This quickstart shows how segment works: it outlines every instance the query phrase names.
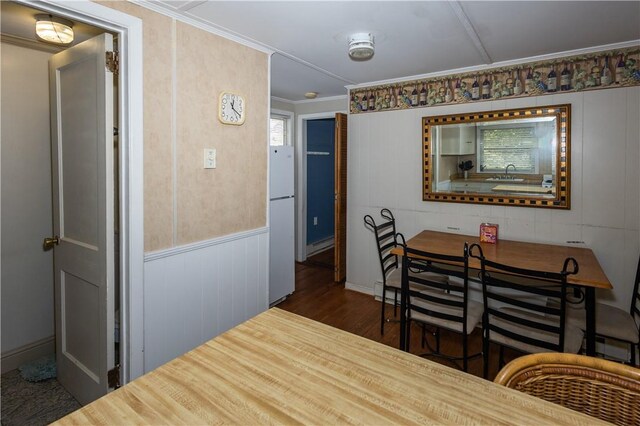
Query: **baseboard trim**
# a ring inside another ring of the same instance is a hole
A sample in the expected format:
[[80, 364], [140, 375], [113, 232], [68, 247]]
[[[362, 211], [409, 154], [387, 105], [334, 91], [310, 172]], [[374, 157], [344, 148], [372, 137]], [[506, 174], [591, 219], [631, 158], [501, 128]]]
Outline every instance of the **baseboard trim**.
[[355, 291], [369, 295], [374, 295], [373, 289], [372, 288], [361, 285], [348, 282], [345, 281], [345, 289]]
[[326, 250], [334, 246], [334, 238], [333, 237], [313, 244], [307, 245], [307, 258], [314, 255]]
[[20, 365], [37, 359], [44, 356], [55, 352], [55, 336], [51, 336], [26, 345], [25, 345], [2, 354], [1, 363], [1, 374], [17, 369]]

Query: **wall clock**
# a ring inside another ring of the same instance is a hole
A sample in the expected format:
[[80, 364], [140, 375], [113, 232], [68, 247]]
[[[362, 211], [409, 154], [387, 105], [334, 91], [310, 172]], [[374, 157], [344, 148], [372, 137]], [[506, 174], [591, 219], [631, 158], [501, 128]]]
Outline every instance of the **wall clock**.
[[226, 92], [221, 92], [219, 98], [219, 112], [218, 117], [221, 123], [235, 125], [242, 125], [245, 120], [245, 102], [243, 97], [237, 94]]

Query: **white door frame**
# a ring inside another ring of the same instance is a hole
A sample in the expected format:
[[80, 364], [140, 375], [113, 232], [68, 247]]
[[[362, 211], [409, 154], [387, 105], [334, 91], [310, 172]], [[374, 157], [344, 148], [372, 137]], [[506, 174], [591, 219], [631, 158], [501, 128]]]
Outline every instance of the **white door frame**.
[[121, 382], [126, 383], [144, 373], [143, 350], [143, 270], [144, 254], [143, 187], [143, 71], [142, 55], [143, 51], [142, 23], [140, 19], [90, 1], [81, 1], [45, 0], [41, 1], [25, 0], [17, 0], [21, 3], [66, 18], [83, 22], [118, 33], [120, 57], [118, 122], [120, 147], [119, 151], [120, 233], [120, 348]]
[[345, 110], [337, 111], [298, 115], [296, 124], [297, 134], [295, 145], [296, 165], [296, 210], [297, 214], [296, 229], [296, 261], [301, 262], [305, 261], [307, 256], [307, 246], [306, 242], [307, 230], [307, 222], [306, 218], [307, 210], [307, 163], [306, 159], [307, 149], [307, 121], [318, 119], [335, 118], [336, 113], [342, 113], [347, 114]]

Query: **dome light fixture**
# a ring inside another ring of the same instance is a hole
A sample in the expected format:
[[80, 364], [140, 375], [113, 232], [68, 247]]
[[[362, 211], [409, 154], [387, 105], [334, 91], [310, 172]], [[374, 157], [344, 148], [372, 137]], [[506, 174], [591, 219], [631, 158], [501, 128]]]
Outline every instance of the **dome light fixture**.
[[57, 17], [47, 14], [39, 14], [35, 16], [36, 20], [36, 35], [39, 40], [60, 45], [68, 45], [74, 40], [73, 23], [69, 20]]
[[316, 92], [308, 92], [304, 94], [305, 98], [310, 99], [315, 99], [317, 97], [318, 93]]
[[370, 59], [374, 54], [374, 36], [370, 33], [357, 33], [350, 36], [349, 41], [349, 56], [354, 60], [360, 61], [364, 61]]

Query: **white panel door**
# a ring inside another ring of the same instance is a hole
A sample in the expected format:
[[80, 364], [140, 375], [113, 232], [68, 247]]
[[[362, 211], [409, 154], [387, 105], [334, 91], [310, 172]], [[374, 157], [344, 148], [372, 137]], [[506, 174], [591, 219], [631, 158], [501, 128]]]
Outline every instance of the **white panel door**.
[[113, 159], [113, 74], [106, 69], [105, 52], [114, 49], [111, 34], [103, 34], [54, 55], [50, 61], [50, 80], [54, 233], [60, 238], [54, 254], [56, 326], [56, 355], [59, 381], [80, 403], [86, 404], [108, 392], [107, 372], [114, 367], [114, 254]]

